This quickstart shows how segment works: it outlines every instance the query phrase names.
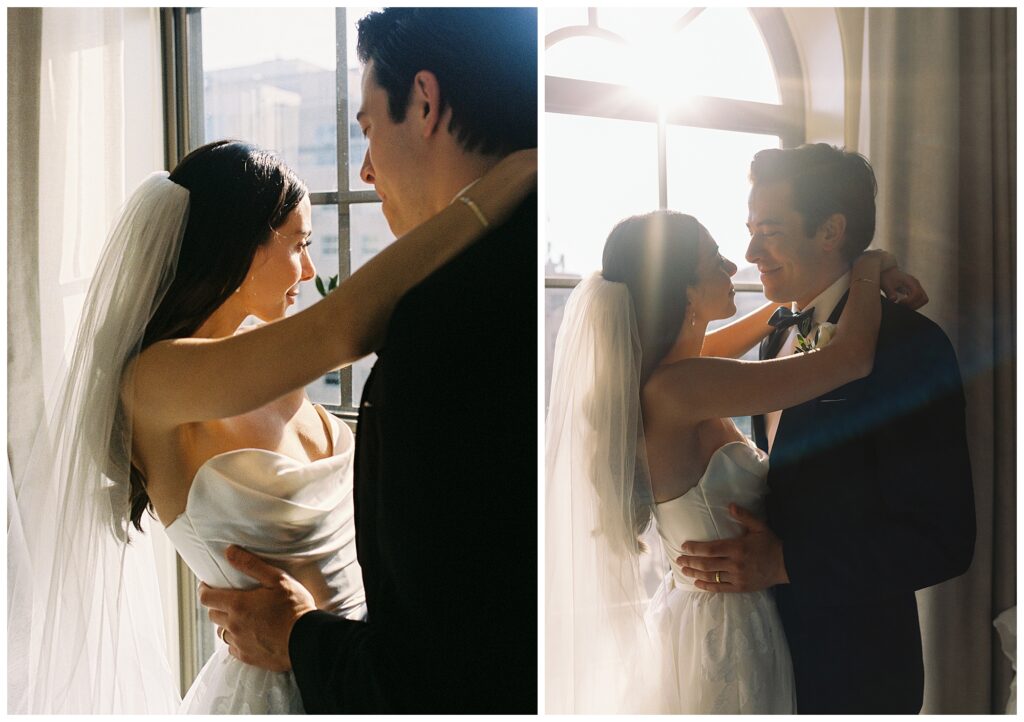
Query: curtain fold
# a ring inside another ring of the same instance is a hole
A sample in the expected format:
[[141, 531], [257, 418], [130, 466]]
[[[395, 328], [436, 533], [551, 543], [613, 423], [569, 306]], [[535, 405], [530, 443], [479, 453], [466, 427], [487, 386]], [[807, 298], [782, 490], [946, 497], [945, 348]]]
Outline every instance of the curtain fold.
[[31, 566], [14, 487], [15, 469], [20, 474], [26, 465], [31, 442], [41, 422], [43, 414], [43, 387], [41, 365], [41, 333], [39, 312], [38, 257], [38, 219], [36, 197], [38, 185], [39, 110], [42, 10], [38, 8], [7, 9], [8, 33], [7, 58], [8, 80], [6, 97], [20, 101], [8, 103], [7, 116], [8, 126], [7, 305], [8, 311], [7, 392], [7, 608], [8, 711], [27, 710], [28, 675], [26, 667], [18, 661], [28, 659], [30, 643], [23, 621], [13, 611], [31, 606]]
[[973, 564], [966, 575], [918, 593], [925, 652], [926, 679], [924, 713], [987, 713], [1004, 711], [1011, 671], [992, 626], [993, 618], [1016, 602], [1015, 369], [1016, 245], [1016, 8], [868, 8], [865, 21], [865, 56], [860, 147], [874, 165], [879, 182], [877, 238], [923, 281], [932, 301], [921, 311], [942, 326], [957, 350], [966, 393], [968, 434], [978, 518], [978, 534]]
[[[128, 189], [162, 164], [162, 129], [160, 121], [159, 36], [156, 10], [140, 8], [29, 8], [8, 10], [8, 286], [8, 713], [64, 713], [175, 712], [178, 701], [176, 681], [165, 654], [166, 638], [150, 534], [136, 537], [128, 548], [109, 537], [82, 539], [80, 544], [98, 550], [96, 568], [69, 567], [54, 541], [68, 530], [56, 522], [75, 476], [41, 473], [58, 419], [53, 415], [65, 364], [89, 283], [110, 227], [126, 197]], [[78, 494], [91, 499], [89, 486], [79, 486]], [[92, 613], [105, 605], [107, 616]]]
[[40, 71], [42, 28], [42, 10], [38, 8], [7, 9], [8, 31], [7, 60], [7, 97], [19, 101], [8, 103], [7, 176], [8, 198], [7, 232], [8, 254], [7, 279], [7, 317], [9, 340], [7, 352], [7, 373], [8, 465], [12, 475], [21, 471], [28, 446], [40, 423], [43, 405], [39, 284], [38, 158], [40, 109]]

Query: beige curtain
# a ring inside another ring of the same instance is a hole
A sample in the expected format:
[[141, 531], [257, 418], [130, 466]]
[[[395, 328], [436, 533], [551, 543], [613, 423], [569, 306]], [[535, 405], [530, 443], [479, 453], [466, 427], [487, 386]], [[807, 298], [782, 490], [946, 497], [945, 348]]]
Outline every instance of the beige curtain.
[[38, 8], [8, 9], [7, 84], [8, 161], [7, 172], [8, 200], [7, 232], [8, 252], [7, 283], [8, 335], [7, 380], [8, 460], [12, 473], [17, 474], [24, 462], [23, 457], [41, 419], [43, 404], [39, 307], [38, 206], [37, 200], [40, 103], [40, 69], [42, 22], [42, 10]]
[[[39, 78], [42, 10], [37, 8], [7, 9], [8, 33], [7, 57], [8, 193], [7, 237], [8, 248], [7, 289], [8, 326], [7, 385], [8, 470], [7, 477], [7, 609], [18, 609], [31, 602], [31, 567], [14, 489], [14, 476], [26, 464], [29, 445], [42, 418], [43, 396], [41, 365], [41, 331], [39, 322], [37, 168], [39, 140]], [[30, 642], [23, 620], [9, 614], [7, 628], [8, 690], [8, 711], [25, 710], [28, 685], [27, 667], [17, 662], [28, 658]]]
[[869, 8], [866, 13], [860, 149], [871, 159], [879, 181], [877, 233], [922, 280], [932, 300], [922, 311], [944, 329], [957, 350], [967, 398], [967, 422], [979, 529], [974, 560], [968, 574], [918, 594], [925, 649], [926, 679], [924, 713], [991, 713], [1005, 710], [1011, 671], [991, 624], [998, 613], [1016, 604], [1015, 388], [1016, 214], [1016, 10], [1012, 8]]

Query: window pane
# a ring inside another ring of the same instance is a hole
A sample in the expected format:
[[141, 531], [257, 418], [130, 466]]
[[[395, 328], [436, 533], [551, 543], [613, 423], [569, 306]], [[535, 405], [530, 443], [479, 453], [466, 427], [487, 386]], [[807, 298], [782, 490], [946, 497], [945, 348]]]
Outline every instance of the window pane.
[[337, 189], [336, 97], [335, 60], [336, 47], [334, 9], [258, 9], [206, 8], [202, 10], [205, 137], [208, 141], [224, 138], [240, 138], [276, 152], [301, 176], [312, 192]]
[[781, 101], [772, 63], [764, 40], [749, 11], [743, 8], [720, 8], [707, 8], [687, 27], [675, 35], [664, 61], [667, 67], [680, 69], [678, 88], [673, 92], [675, 96], [702, 95], [777, 104]]
[[[351, 219], [351, 265], [353, 272], [395, 240], [382, 213], [380, 202], [350, 205]], [[355, 363], [352, 367], [353, 389], [353, 405], [358, 406], [366, 379], [376, 359], [374, 354]]]
[[779, 138], [775, 136], [679, 126], [670, 126], [667, 130], [668, 208], [694, 215], [708, 230], [718, 243], [724, 255], [741, 268], [733, 282], [760, 283], [758, 275], [744, 258], [749, 239], [746, 230], [749, 166], [755, 152], [770, 147], [779, 147]]
[[588, 21], [588, 15], [587, 8], [583, 7], [573, 7], [569, 8], [544, 8], [541, 12], [541, 17], [543, 32], [547, 34], [564, 27], [586, 25]]
[[665, 33], [673, 33], [677, 22], [686, 15], [690, 8], [647, 8], [625, 7], [601, 7], [597, 9], [599, 26], [619, 35], [632, 45], [639, 46], [650, 41], [651, 37]]
[[625, 85], [629, 85], [632, 79], [630, 73], [633, 63], [627, 46], [607, 39], [586, 36], [568, 38], [557, 43], [545, 52], [545, 66], [547, 75]]
[[[313, 205], [311, 222], [313, 231], [308, 252], [318, 275], [327, 288], [330, 277], [338, 275], [338, 218], [337, 205]], [[340, 405], [340, 394], [339, 377], [337, 372], [331, 372], [306, 386], [306, 392], [313, 403]], [[290, 315], [308, 307], [322, 298], [313, 280], [300, 284], [297, 302], [288, 310]]]
[[545, 337], [545, 381], [544, 389], [545, 393], [544, 402], [546, 415], [550, 398], [550, 390], [554, 351], [555, 343], [563, 316], [565, 306], [572, 289], [549, 288], [545, 290], [545, 317], [544, 321]]
[[694, 94], [780, 104], [780, 95], [767, 47], [752, 16], [744, 8], [706, 8], [683, 28], [677, 25], [689, 8], [598, 8], [598, 26], [624, 39], [625, 44], [591, 37], [577, 37], [562, 41], [546, 51], [545, 61], [548, 75], [634, 86], [662, 102], [677, 103]]
[[373, 10], [380, 8], [346, 8], [346, 23], [348, 66], [347, 76], [349, 104], [348, 122], [350, 148], [349, 155], [349, 187], [353, 190], [365, 190], [372, 189], [371, 185], [364, 183], [358, 175], [367, 149], [367, 143], [355, 118], [361, 104], [361, 85], [362, 71], [357, 54], [357, 24], [359, 20]]
[[547, 188], [547, 253], [546, 274], [579, 277], [600, 268], [604, 242], [612, 227], [623, 217], [656, 209], [658, 204], [657, 136], [654, 124], [548, 113], [546, 117], [547, 128], [544, 176]]

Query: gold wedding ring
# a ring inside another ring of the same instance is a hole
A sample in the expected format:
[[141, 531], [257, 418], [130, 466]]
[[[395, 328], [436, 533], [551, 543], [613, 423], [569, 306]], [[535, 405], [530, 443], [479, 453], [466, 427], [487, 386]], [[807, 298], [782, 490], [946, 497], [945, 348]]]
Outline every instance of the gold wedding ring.
[[218, 627], [217, 635], [223, 643], [227, 644], [225, 637], [226, 629], [222, 627]]
[[721, 582], [721, 572], [717, 570], [715, 577], [715, 581], [720, 584]]

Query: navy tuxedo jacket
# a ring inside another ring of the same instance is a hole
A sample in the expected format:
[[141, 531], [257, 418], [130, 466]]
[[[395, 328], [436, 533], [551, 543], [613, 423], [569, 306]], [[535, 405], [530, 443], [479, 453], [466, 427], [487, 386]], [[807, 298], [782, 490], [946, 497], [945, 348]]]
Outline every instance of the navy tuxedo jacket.
[[537, 681], [536, 277], [537, 239], [536, 195], [531, 195], [511, 218], [407, 293], [395, 308], [382, 350], [364, 389], [358, 425], [355, 470], [355, 516], [358, 556], [363, 572], [368, 612], [367, 622], [353, 622], [319, 611], [304, 615], [294, 626], [288, 647], [306, 712], [483, 713], [536, 713]]
[[[966, 438], [963, 390], [954, 351], [940, 327], [921, 315], [885, 300], [873, 373], [808, 402], [783, 411], [770, 456], [768, 522], [783, 543], [784, 562], [791, 582], [774, 590], [793, 658], [799, 713], [918, 713], [922, 703], [924, 673], [915, 591], [963, 574], [971, 562], [975, 537], [975, 510]], [[760, 448], [767, 449], [763, 416], [753, 418], [755, 438]], [[837, 323], [845, 296], [829, 320]]]

